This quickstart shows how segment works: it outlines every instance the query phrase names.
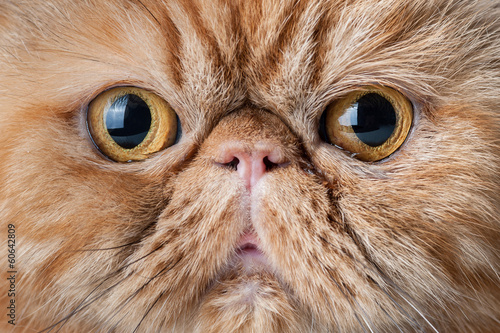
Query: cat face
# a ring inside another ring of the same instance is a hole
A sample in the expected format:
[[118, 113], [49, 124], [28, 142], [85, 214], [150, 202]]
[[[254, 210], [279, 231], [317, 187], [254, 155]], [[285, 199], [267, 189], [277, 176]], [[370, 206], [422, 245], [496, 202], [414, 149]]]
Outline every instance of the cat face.
[[[5, 328], [17, 332], [44, 329], [65, 332], [364, 332], [495, 332], [500, 314], [499, 263], [500, 211], [499, 176], [499, 50], [498, 7], [489, 2], [455, 1], [228, 1], [117, 1], [0, 3], [0, 221], [15, 226], [17, 262], [16, 326], [2, 322]], [[139, 117], [114, 131], [111, 113], [124, 120], [126, 109]], [[7, 249], [7, 227], [3, 227], [2, 247]], [[370, 126], [389, 129], [371, 134]], [[2, 291], [1, 305], [11, 301]]]

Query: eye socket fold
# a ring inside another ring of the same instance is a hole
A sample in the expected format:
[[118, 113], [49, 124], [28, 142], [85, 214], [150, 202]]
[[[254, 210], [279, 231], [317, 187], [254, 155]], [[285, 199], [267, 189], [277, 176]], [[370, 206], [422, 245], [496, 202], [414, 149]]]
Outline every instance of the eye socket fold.
[[121, 162], [136, 161], [145, 159], [150, 155], [174, 144], [180, 128], [177, 115], [166, 101], [155, 94], [140, 88], [132, 87], [117, 87], [106, 91], [97, 96], [89, 105], [87, 116], [88, 129], [94, 143], [99, 150], [114, 161]]
[[368, 86], [359, 89], [330, 104], [323, 113], [320, 122], [320, 135], [324, 141], [342, 148], [351, 153], [358, 159], [365, 161], [377, 161], [387, 157], [396, 151], [404, 142], [409, 132], [412, 123], [413, 115], [412, 106], [408, 99], [396, 90], [382, 86]]

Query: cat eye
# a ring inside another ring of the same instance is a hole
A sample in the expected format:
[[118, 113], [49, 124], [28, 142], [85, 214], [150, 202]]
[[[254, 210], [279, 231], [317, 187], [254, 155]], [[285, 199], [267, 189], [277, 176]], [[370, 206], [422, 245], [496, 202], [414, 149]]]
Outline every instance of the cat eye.
[[154, 93], [135, 87], [118, 87], [105, 91], [97, 96], [89, 105], [87, 117], [87, 121], [89, 132], [95, 144], [100, 151], [113, 160], [120, 162], [143, 160], [151, 154], [166, 148], [174, 144], [177, 136], [179, 127], [177, 115], [168, 103]]
[[320, 135], [324, 141], [337, 146], [351, 153], [358, 159], [365, 161], [376, 161], [386, 158], [397, 150], [404, 142], [409, 132], [413, 117], [412, 105], [407, 98], [397, 91], [387, 87], [379, 86], [368, 86], [350, 93], [328, 106], [321, 117], [320, 124]]

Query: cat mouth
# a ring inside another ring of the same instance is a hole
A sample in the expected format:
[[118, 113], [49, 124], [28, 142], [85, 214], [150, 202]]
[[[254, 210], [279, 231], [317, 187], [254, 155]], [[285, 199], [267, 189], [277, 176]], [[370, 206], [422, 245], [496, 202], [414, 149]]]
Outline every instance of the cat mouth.
[[237, 252], [240, 256], [243, 255], [243, 256], [248, 255], [253, 256], [262, 254], [262, 253], [256, 245], [252, 243], [245, 243], [243, 246], [239, 247]]
[[237, 250], [238, 254], [243, 255], [253, 255], [262, 254], [262, 251], [260, 249], [260, 241], [255, 231], [251, 230], [243, 233], [240, 237], [237, 243]]
[[259, 238], [257, 234], [253, 231], [247, 231], [241, 235], [237, 243], [236, 248], [236, 257], [248, 273], [249, 270], [253, 272], [257, 269], [259, 270], [269, 268], [269, 263], [267, 258], [261, 248], [261, 243]]

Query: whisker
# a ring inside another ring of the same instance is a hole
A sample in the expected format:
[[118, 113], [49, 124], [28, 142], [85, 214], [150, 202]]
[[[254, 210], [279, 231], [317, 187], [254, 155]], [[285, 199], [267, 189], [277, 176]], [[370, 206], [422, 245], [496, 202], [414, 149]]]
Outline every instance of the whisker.
[[153, 18], [158, 24], [159, 25], [161, 25], [159, 21], [153, 14], [147, 6], [140, 0], [136, 0], [141, 6], [142, 4], [142, 7], [146, 9]]
[[[107, 332], [110, 333], [116, 332], [115, 330], [125, 317], [125, 316], [123, 317], [114, 324]], [[106, 322], [106, 323], [109, 322], [109, 318]]]
[[165, 291], [159, 295], [153, 303], [148, 309], [137, 326], [135, 328], [133, 332], [133, 333], [137, 332], [137, 331], [144, 320], [152, 309], [158, 302], [165, 293]]
[[[356, 258], [342, 250], [327, 240], [321, 235], [317, 235], [322, 241], [329, 245], [340, 253], [346, 256], [354, 262], [359, 265], [364, 269], [368, 270], [375, 274], [384, 280], [384, 282], [391, 286], [397, 294], [405, 300], [419, 315], [426, 322], [427, 322], [436, 333], [439, 333], [424, 315], [407, 299], [402, 294], [411, 299], [411, 297], [406, 293], [390, 278], [382, 272], [380, 270], [377, 266], [370, 262], [373, 267], [368, 266]], [[401, 306], [380, 284], [376, 282], [373, 278], [369, 277], [372, 282], [384, 293], [398, 310], [406, 317], [410, 320], [412, 327], [416, 328], [420, 331], [425, 331], [421, 325], [405, 310]]]
[[[379, 276], [383, 279], [385, 283], [389, 284], [398, 295], [400, 297], [411, 306], [428, 325], [437, 333], [439, 332], [430, 322], [420, 310], [411, 302], [407, 299], [415, 300], [409, 295], [401, 288], [391, 279], [384, 274], [379, 271]], [[393, 299], [385, 290], [374, 281], [377, 286], [385, 293], [398, 308], [407, 318], [412, 319], [412, 324], [411, 322], [412, 327], [418, 327], [419, 331], [425, 332], [425, 329], [406, 311], [400, 306], [398, 302]]]
[[107, 288], [100, 294], [96, 296], [86, 303], [85, 302], [90, 296], [112, 276], [110, 276], [102, 282], [88, 294], [84, 300], [70, 313], [66, 316], [57, 322], [41, 331], [39, 333], [46, 332], [44, 331], [50, 332], [60, 324], [61, 324], [57, 331], [58, 333], [69, 319], [86, 308], [93, 303], [98, 299], [103, 296], [125, 280], [131, 275], [129, 275], [124, 278], [113, 285]]
[[384, 307], [377, 302], [377, 304], [384, 313], [391, 321], [397, 328], [400, 331], [398, 332], [404, 333], [400, 326], [397, 323], [392, 317], [384, 308]]
[[[337, 317], [336, 313], [334, 311], [330, 311], [330, 312], [333, 317], [334, 322], [337, 328], [339, 328], [339, 333], [340, 331], [340, 325], [338, 320]], [[322, 292], [323, 297], [325, 300], [329, 298], [325, 295], [323, 291]]]
[[140, 241], [141, 240], [137, 240], [129, 243], [113, 247], [104, 248], [100, 248], [92, 249], [93, 248], [87, 249], [82, 249], [71, 251], [72, 252], [88, 252], [105, 251], [118, 249], [123, 248], [134, 245], [138, 244]]
[[[363, 331], [363, 332], [368, 333], [365, 327], [359, 317], [351, 301], [348, 296], [342, 289], [340, 285], [337, 280], [333, 277], [328, 268], [320, 261], [318, 261], [322, 267], [327, 273], [332, 281], [334, 282], [338, 289], [344, 297], [348, 302], [350, 306], [354, 313], [354, 315], [356, 319]], [[373, 333], [371, 329], [369, 330]]]
[[[352, 294], [349, 290], [346, 291], [348, 291], [350, 295], [352, 300], [356, 303], [357, 306], [360, 310], [362, 314], [362, 317], [367, 326], [371, 333], [374, 333], [373, 329], [372, 331], [372, 326], [375, 326], [364, 309], [361, 305]], [[370, 324], [371, 322], [371, 326]]]
[[[157, 278], [163, 274], [167, 272], [174, 267], [180, 262], [181, 258], [179, 258], [176, 262], [170, 265], [165, 266], [162, 270], [152, 277], [138, 289], [129, 296], [126, 300], [121, 303], [119, 307], [114, 313], [108, 320], [109, 321], [110, 321], [122, 311], [125, 306], [127, 306], [143, 289]], [[112, 328], [112, 329], [116, 328], [118, 324], [125, 317], [122, 317]], [[163, 292], [162, 295], [164, 294]], [[155, 303], [157, 302], [156, 300]]]
[[152, 254], [160, 249], [164, 244], [162, 243], [156, 248], [152, 250], [152, 251], [136, 260], [124, 265], [115, 271], [108, 274], [108, 276], [104, 277], [97, 287], [96, 287], [78, 304], [76, 308], [72, 310], [69, 314], [54, 324], [44, 329], [39, 333], [45, 332], [49, 333], [61, 323], [63, 324], [58, 328], [57, 332], [59, 332], [69, 319], [86, 308], [100, 298], [106, 294], [121, 283], [132, 275], [128, 275], [124, 278], [91, 299], [86, 303], [85, 303], [93, 293], [94, 294], [105, 282], [114, 277], [128, 267], [146, 258]]
[[[397, 309], [402, 314], [408, 319], [410, 320], [410, 324], [413, 328], [418, 329], [418, 331], [424, 332], [424, 328], [403, 308], [401, 306], [383, 287], [371, 277], [369, 277], [372, 282], [390, 299], [393, 304]], [[396, 289], [400, 289], [392, 280], [381, 273], [379, 273], [379, 276], [384, 279], [384, 281]], [[379, 306], [383, 309], [381, 310], [385, 311], [380, 305]]]
[[439, 332], [419, 310], [409, 301], [400, 293], [398, 291], [399, 296], [409, 304], [427, 323], [434, 331], [434, 332], [439, 333]]
[[157, 332], [156, 330], [157, 333], [161, 333], [161, 328], [164, 327], [166, 320], [167, 319], [163, 318], [157, 328]]
[[[79, 311], [77, 311], [93, 293], [107, 281], [121, 271], [121, 269], [111, 273], [106, 277], [104, 278], [102, 282], [87, 295], [77, 306], [70, 314], [62, 319], [56, 323], [39, 332], [46, 332], [44, 331], [50, 332], [58, 325], [63, 321], [67, 321], [71, 317]], [[67, 251], [60, 254], [49, 263], [43, 270], [40, 274], [44, 271], [50, 267], [50, 265], [54, 263], [62, 254], [70, 252], [77, 252], [94, 251], [94, 249], [85, 250], [84, 249], [80, 250]], [[135, 243], [126, 244], [111, 248], [101, 249], [95, 249], [95, 251], [102, 250], [108, 250], [121, 248], [126, 247]], [[65, 325], [62, 323], [61, 327]], [[59, 327], [58, 331], [61, 329]], [[125, 268], [127, 266], [121, 268]]]

